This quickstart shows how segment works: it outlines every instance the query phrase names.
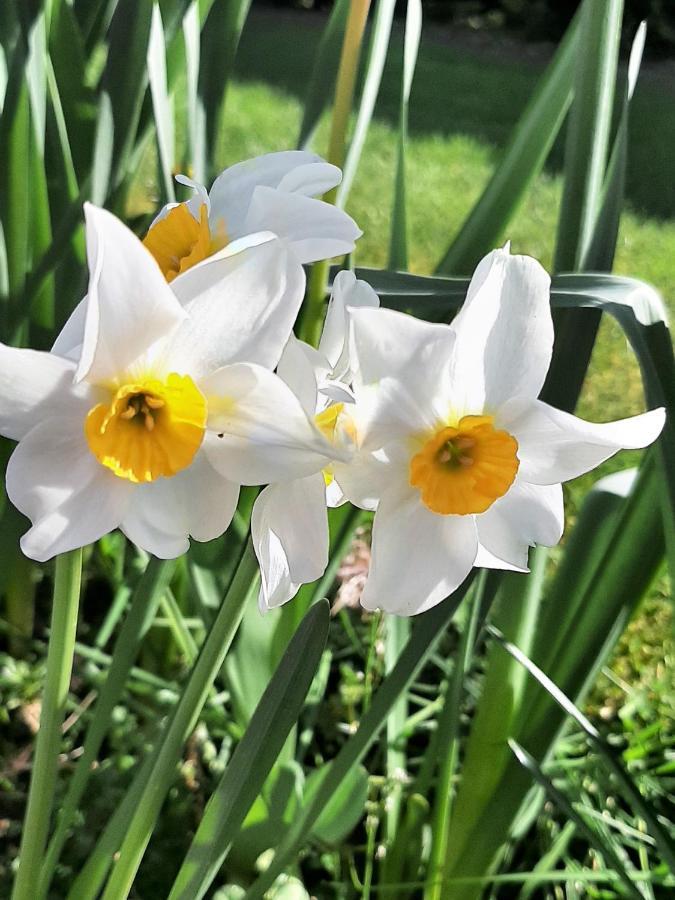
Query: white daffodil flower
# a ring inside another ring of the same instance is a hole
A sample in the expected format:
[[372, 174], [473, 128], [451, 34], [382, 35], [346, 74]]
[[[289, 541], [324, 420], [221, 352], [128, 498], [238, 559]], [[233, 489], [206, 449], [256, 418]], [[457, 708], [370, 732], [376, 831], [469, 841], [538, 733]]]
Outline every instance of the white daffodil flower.
[[339, 184], [342, 176], [340, 169], [327, 163], [318, 156], [304, 151], [286, 151], [269, 154], [236, 164], [222, 172], [215, 180], [209, 193], [203, 185], [179, 175], [177, 180], [195, 189], [195, 196], [186, 202], [166, 205], [152, 224], [144, 241], [169, 281], [233, 241], [259, 231], [270, 231], [286, 242], [302, 264], [350, 253], [361, 232], [351, 218], [337, 207], [315, 198]]
[[241, 485], [304, 477], [320, 471], [336, 454], [286, 384], [273, 372], [291, 329], [304, 293], [304, 271], [285, 245], [269, 232], [249, 239], [247, 249], [228, 248], [168, 284], [152, 256], [121, 222], [107, 211], [85, 206], [89, 283], [88, 292], [49, 353], [0, 345], [0, 433], [19, 442], [7, 466], [7, 491], [11, 501], [33, 524], [20, 543], [25, 554], [39, 561], [94, 541], [119, 526], [135, 544], [161, 558], [177, 557], [188, 548], [188, 534], [203, 542], [219, 535], [230, 525]]
[[536, 261], [501, 250], [493, 251], [477, 266], [463, 307], [451, 325], [430, 324], [391, 310], [355, 310], [351, 313], [353, 346], [361, 373], [355, 384], [357, 440], [362, 450], [351, 464], [335, 470], [346, 497], [364, 508], [376, 508], [372, 540], [372, 565], [361, 603], [368, 609], [379, 608], [398, 615], [417, 614], [435, 605], [459, 586], [474, 565], [527, 572], [528, 548], [534, 544], [555, 545], [563, 533], [562, 483], [594, 468], [622, 448], [642, 448], [656, 439], [665, 421], [663, 408], [610, 424], [591, 424], [538, 400], [550, 363], [553, 339], [548, 275]]
[[[280, 606], [294, 596], [301, 585], [315, 581], [323, 575], [328, 562], [329, 540], [326, 506], [335, 507], [345, 501], [330, 466], [326, 466], [322, 472], [302, 478], [270, 485], [263, 490], [254, 504], [251, 521], [252, 539], [261, 570], [260, 607], [262, 611]], [[291, 336], [282, 355], [277, 372], [300, 400], [307, 415], [313, 417], [318, 427], [338, 451], [351, 451], [351, 424], [345, 405], [353, 402], [350, 386], [353, 375], [348, 349], [348, 308], [373, 308], [379, 305], [379, 298], [368, 284], [355, 278], [352, 272], [342, 271], [336, 277], [318, 350]]]

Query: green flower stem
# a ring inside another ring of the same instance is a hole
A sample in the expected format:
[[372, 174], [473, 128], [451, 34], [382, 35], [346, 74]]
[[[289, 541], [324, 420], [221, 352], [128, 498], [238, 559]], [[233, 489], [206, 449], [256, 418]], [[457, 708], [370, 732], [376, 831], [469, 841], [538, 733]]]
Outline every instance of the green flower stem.
[[72, 822], [87, 785], [92, 768], [110, 724], [113, 708], [119, 701], [137, 655], [142, 640], [154, 620], [158, 605], [169, 584], [175, 568], [175, 560], [168, 561], [151, 558], [133, 593], [128, 611], [118, 635], [112, 654], [110, 667], [94, 710], [92, 720], [87, 732], [82, 755], [69, 785], [67, 794], [59, 812], [56, 828], [48, 847], [46, 857], [41, 867], [38, 897], [45, 897], [57, 863], [68, 836]]
[[19, 867], [11, 900], [36, 900], [40, 863], [43, 856], [48, 832], [55, 786], [62, 725], [72, 669], [80, 593], [82, 550], [78, 549], [61, 555], [56, 559], [56, 568], [50, 638], [48, 648], [44, 695], [35, 750], [33, 768], [20, 850]]
[[[353, 103], [354, 92], [364, 34], [371, 0], [351, 0], [338, 71], [327, 159], [331, 164], [341, 167], [344, 163], [348, 123]], [[329, 267], [329, 260], [322, 260], [312, 265], [301, 335], [303, 339], [316, 346], [320, 337], [324, 314], [324, 305]], [[323, 201], [334, 204], [337, 197], [337, 187], [324, 194]]]
[[484, 577], [477, 582], [462, 632], [453, 670], [447, 684], [443, 709], [439, 717], [438, 728], [438, 747], [442, 749], [443, 754], [438, 777], [431, 832], [432, 840], [428, 870], [428, 887], [425, 892], [425, 900], [443, 900], [443, 871], [449, 837], [449, 826], [453, 786], [459, 755], [459, 730], [461, 703], [465, 675], [469, 667], [475, 643], [481, 605], [479, 593], [486, 583]]
[[222, 605], [206, 638], [188, 681], [160, 739], [151, 770], [142, 790], [137, 795], [137, 801], [103, 896], [104, 900], [117, 900], [127, 897], [167, 792], [173, 783], [184, 743], [195, 727], [211, 686], [224, 661], [225, 656], [238, 628], [246, 605], [257, 588], [258, 567], [251, 543], [248, 541]]

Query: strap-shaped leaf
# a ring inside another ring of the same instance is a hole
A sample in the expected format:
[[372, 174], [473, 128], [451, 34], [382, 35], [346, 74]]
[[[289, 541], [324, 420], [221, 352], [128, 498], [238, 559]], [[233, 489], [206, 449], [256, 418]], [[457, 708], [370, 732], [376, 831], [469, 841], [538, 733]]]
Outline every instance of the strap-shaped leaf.
[[500, 162], [482, 195], [437, 268], [438, 273], [465, 273], [472, 270], [480, 258], [497, 244], [530, 184], [541, 170], [564, 119], [571, 100], [576, 57], [579, 44], [579, 15], [577, 14], [535, 91], [516, 127]]
[[311, 75], [309, 79], [298, 143], [298, 147], [303, 148], [309, 143], [323, 111], [332, 97], [339, 63], [341, 46], [349, 8], [349, 0], [336, 0], [317, 48]]
[[393, 706], [433, 650], [439, 637], [451, 619], [473, 581], [470, 576], [459, 589], [442, 603], [417, 618], [412, 634], [397, 663], [381, 685], [360, 723], [357, 731], [344, 745], [329, 767], [311, 803], [302, 808], [278, 847], [271, 865], [246, 893], [247, 900], [260, 900], [290, 860], [294, 858], [299, 849], [310, 834], [314, 824], [348, 772], [359, 763], [382, 729]]
[[159, 5], [155, 3], [153, 7], [150, 34], [147, 55], [147, 68], [153, 108], [158, 155], [158, 164], [163, 201], [170, 202], [175, 201], [173, 182], [174, 146], [174, 119], [173, 104], [168, 92], [167, 83], [166, 49], [163, 23]]
[[391, 30], [396, 0], [379, 0], [376, 6], [365, 70], [363, 86], [357, 117], [351, 141], [346, 156], [343, 168], [343, 178], [338, 190], [337, 205], [344, 208], [356, 173], [380, 88], [384, 66], [390, 41]]
[[407, 269], [408, 263], [406, 203], [406, 177], [405, 166], [408, 135], [408, 108], [420, 39], [422, 23], [422, 11], [421, 0], [408, 0], [405, 32], [398, 140], [389, 260], [389, 266], [394, 269]]
[[205, 893], [215, 877], [241, 824], [263, 785], [301, 711], [306, 695], [319, 664], [324, 649], [329, 627], [329, 606], [323, 600], [309, 611], [291, 641], [256, 708], [248, 726], [206, 808], [200, 824], [169, 895], [170, 900], [199, 900]]

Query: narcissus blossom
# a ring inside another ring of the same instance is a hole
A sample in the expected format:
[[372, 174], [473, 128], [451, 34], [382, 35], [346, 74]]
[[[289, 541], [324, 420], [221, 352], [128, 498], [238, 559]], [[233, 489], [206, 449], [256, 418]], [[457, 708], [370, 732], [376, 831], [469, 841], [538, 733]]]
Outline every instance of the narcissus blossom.
[[549, 302], [550, 278], [536, 261], [500, 249], [488, 255], [476, 269], [463, 307], [450, 326], [426, 323], [401, 313], [385, 310], [353, 310], [353, 346], [360, 373], [355, 383], [358, 460], [336, 474], [348, 499], [365, 508], [376, 508], [372, 542], [372, 565], [361, 603], [399, 615], [415, 614], [430, 608], [456, 589], [474, 565], [527, 571], [528, 549], [533, 544], [555, 545], [563, 533], [562, 483], [590, 470], [622, 448], [642, 448], [656, 439], [665, 421], [663, 408], [605, 425], [591, 424], [538, 400], [550, 363], [554, 335]]
[[[344, 498], [329, 465], [322, 472], [291, 481], [270, 485], [263, 490], [254, 504], [251, 523], [253, 544], [261, 567], [260, 606], [263, 610], [279, 606], [295, 596], [301, 584], [309, 583], [321, 577], [328, 563], [329, 538], [326, 507], [342, 504]], [[343, 271], [336, 276], [319, 347], [315, 349], [291, 336], [281, 357], [278, 372], [299, 398], [306, 413], [312, 417], [328, 441], [335, 447], [335, 453], [350, 452], [352, 443], [349, 407], [353, 399], [349, 388], [353, 375], [346, 338], [348, 322], [347, 307], [375, 308], [380, 304], [377, 295], [367, 283], [356, 279], [352, 272]]]
[[188, 535], [206, 541], [226, 530], [236, 505], [240, 485], [303, 477], [320, 471], [336, 454], [287, 385], [273, 373], [296, 316], [304, 291], [304, 271], [286, 245], [269, 232], [250, 237], [244, 250], [235, 243], [168, 284], [152, 256], [123, 224], [106, 211], [86, 206], [86, 233], [90, 277], [87, 297], [73, 313], [50, 353], [0, 346], [0, 433], [19, 442], [7, 466], [7, 492], [12, 501], [33, 523], [22, 539], [22, 550], [37, 561], [89, 543], [119, 526], [135, 544], [160, 557], [174, 557], [188, 549]]
[[301, 263], [308, 263], [350, 253], [361, 232], [349, 216], [334, 206], [315, 198], [339, 184], [342, 171], [315, 155], [304, 151], [286, 151], [269, 154], [234, 165], [222, 172], [208, 193], [203, 185], [181, 176], [177, 180], [195, 189], [195, 197], [184, 203], [167, 205], [155, 219], [144, 241], [169, 281], [233, 241], [260, 231], [270, 231], [286, 242]]

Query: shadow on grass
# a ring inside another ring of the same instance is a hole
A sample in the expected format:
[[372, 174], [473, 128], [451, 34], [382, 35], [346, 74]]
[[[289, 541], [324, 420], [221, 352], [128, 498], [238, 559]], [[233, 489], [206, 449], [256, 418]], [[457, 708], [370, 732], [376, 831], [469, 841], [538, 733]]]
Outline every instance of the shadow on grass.
[[[443, 44], [426, 36], [421, 44], [410, 110], [410, 130], [412, 134], [465, 134], [497, 147], [504, 146], [544, 67], [543, 63], [528, 59], [525, 51], [521, 61], [511, 47], [503, 60], [497, 60], [493, 55]], [[635, 210], [656, 218], [669, 219], [675, 217], [675, 181], [672, 149], [675, 145], [675, 94], [659, 86], [659, 79], [646, 78], [638, 88], [633, 104], [626, 196]], [[244, 30], [237, 59], [236, 76], [243, 81], [263, 81], [303, 100], [324, 18], [302, 12], [278, 14], [267, 11], [252, 11]], [[402, 31], [400, 23], [396, 23], [375, 113], [376, 117], [394, 126], [397, 122], [402, 59]], [[547, 170], [554, 173], [562, 168], [563, 140], [559, 137], [547, 163]]]

